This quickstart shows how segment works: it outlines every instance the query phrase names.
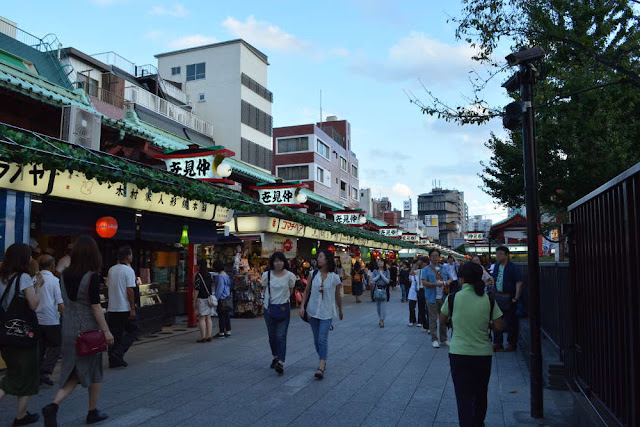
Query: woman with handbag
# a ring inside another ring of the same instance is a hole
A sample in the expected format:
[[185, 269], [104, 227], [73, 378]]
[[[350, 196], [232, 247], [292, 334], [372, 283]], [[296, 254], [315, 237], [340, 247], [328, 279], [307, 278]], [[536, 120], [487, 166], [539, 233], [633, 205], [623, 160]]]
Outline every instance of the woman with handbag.
[[[39, 290], [42, 285], [43, 281], [32, 278], [30, 265], [31, 257], [31, 246], [20, 243], [14, 243], [5, 250], [3, 263], [0, 269], [0, 303], [3, 327], [0, 331], [2, 342], [1, 354], [6, 366], [6, 372], [4, 377], [0, 382], [0, 399], [9, 394], [17, 397], [17, 413], [13, 423], [14, 427], [38, 422], [39, 414], [27, 412], [30, 396], [38, 394], [40, 381], [37, 339], [37, 321], [35, 310], [39, 303]], [[15, 317], [26, 321], [30, 328], [23, 328], [25, 333], [17, 340], [10, 342], [12, 334], [7, 335], [6, 323]]]
[[197, 264], [198, 270], [194, 282], [194, 293], [193, 300], [194, 310], [198, 316], [198, 323], [201, 336], [196, 342], [201, 343], [212, 341], [213, 329], [212, 316], [216, 315], [216, 308], [218, 302], [214, 294], [213, 281], [205, 259], [200, 259]]
[[233, 309], [233, 296], [231, 292], [231, 280], [225, 271], [223, 262], [219, 260], [214, 262], [213, 267], [214, 272], [217, 273], [216, 278], [216, 283], [215, 296], [218, 301], [219, 331], [215, 338], [229, 338], [231, 334], [230, 314]]
[[289, 300], [296, 281], [296, 277], [289, 269], [288, 261], [282, 252], [275, 252], [270, 257], [268, 270], [262, 276], [262, 284], [265, 289], [264, 301], [266, 307], [264, 317], [268, 332], [270, 348], [273, 357], [270, 368], [275, 369], [278, 374], [282, 375], [284, 372], [284, 365], [286, 353], [286, 343], [288, 328], [290, 320], [290, 309]]
[[373, 299], [375, 300], [379, 319], [379, 324], [380, 328], [384, 328], [385, 326], [384, 322], [386, 317], [386, 304], [390, 298], [390, 272], [388, 271], [386, 262], [382, 259], [377, 259], [377, 269], [372, 272], [371, 285], [374, 289], [373, 294]]
[[314, 375], [316, 379], [320, 380], [324, 378], [328, 353], [328, 334], [336, 313], [341, 321], [343, 317], [340, 289], [341, 283], [340, 277], [335, 272], [335, 259], [333, 253], [325, 248], [318, 252], [317, 263], [319, 269], [309, 275], [308, 283], [303, 296], [303, 301], [299, 312], [301, 319], [307, 317], [313, 333], [315, 347], [319, 357], [319, 366]]
[[363, 292], [363, 282], [365, 274], [364, 270], [363, 270], [360, 262], [356, 261], [352, 270], [352, 293], [355, 297], [357, 303], [362, 303], [361, 299]]
[[106, 345], [113, 345], [114, 340], [104, 316], [100, 302], [100, 285], [102, 280], [99, 273], [102, 268], [102, 256], [94, 239], [88, 236], [81, 236], [74, 246], [71, 256], [71, 263], [62, 274], [61, 289], [65, 307], [65, 314], [62, 320], [62, 364], [60, 376], [60, 387], [52, 403], [43, 408], [44, 425], [48, 427], [57, 425], [57, 413], [60, 403], [72, 394], [78, 383], [89, 390], [89, 409], [86, 419], [87, 425], [105, 420], [109, 417], [97, 409], [103, 375], [102, 351], [106, 351]]

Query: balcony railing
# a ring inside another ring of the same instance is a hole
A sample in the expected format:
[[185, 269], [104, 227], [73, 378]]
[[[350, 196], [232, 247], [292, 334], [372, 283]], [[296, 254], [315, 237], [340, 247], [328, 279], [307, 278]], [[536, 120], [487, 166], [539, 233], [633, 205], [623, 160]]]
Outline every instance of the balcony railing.
[[96, 98], [101, 101], [107, 103], [120, 109], [124, 109], [126, 103], [125, 99], [107, 90], [86, 82], [76, 82], [75, 84], [76, 88], [80, 89], [84, 89], [86, 94], [92, 97]]
[[213, 137], [213, 125], [180, 107], [141, 88], [133, 86], [125, 87], [125, 99], [130, 102], [134, 103], [158, 113], [199, 132], [208, 136]]

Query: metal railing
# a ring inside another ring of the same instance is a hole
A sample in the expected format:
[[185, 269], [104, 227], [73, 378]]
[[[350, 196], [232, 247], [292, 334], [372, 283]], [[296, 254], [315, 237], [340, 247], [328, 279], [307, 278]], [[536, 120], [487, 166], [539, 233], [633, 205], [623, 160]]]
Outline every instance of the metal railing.
[[134, 86], [127, 86], [125, 89], [125, 99], [130, 102], [135, 103], [178, 122], [205, 135], [213, 137], [213, 125], [206, 121], [172, 103], [153, 94], [141, 88]]
[[101, 101], [116, 107], [124, 110], [126, 101], [125, 99], [107, 90], [86, 82], [76, 82], [75, 87], [79, 89], [84, 89], [85, 93], [90, 97], [96, 98]]
[[572, 322], [575, 344], [575, 359], [574, 374], [576, 384], [602, 417], [611, 420], [610, 424], [640, 426], [640, 284], [635, 264], [640, 256], [640, 164], [637, 165], [569, 207], [569, 213], [572, 226], [570, 237], [570, 265], [574, 316]]

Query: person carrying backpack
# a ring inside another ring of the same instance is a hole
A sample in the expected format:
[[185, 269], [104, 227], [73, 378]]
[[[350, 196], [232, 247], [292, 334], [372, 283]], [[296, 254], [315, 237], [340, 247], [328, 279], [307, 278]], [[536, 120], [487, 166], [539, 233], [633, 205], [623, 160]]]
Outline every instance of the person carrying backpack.
[[442, 307], [440, 320], [443, 324], [450, 320], [453, 331], [449, 351], [450, 367], [456, 395], [460, 427], [483, 426], [487, 408], [487, 395], [491, 369], [493, 350], [489, 330], [499, 331], [503, 329], [502, 312], [499, 307], [484, 291], [485, 284], [482, 279], [483, 271], [480, 265], [473, 263], [465, 263], [460, 267], [458, 278], [463, 287], [456, 293], [448, 296]]

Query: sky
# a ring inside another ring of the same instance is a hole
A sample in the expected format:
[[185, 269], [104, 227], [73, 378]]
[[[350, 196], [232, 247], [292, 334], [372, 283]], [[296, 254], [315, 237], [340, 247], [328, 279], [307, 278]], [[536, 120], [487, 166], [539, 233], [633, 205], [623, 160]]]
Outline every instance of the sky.
[[[321, 90], [323, 116], [335, 115], [352, 123], [352, 148], [360, 161], [360, 186], [372, 188], [374, 197], [388, 196], [396, 208], [402, 210], [402, 201], [411, 198], [416, 213], [418, 195], [430, 191], [435, 180], [443, 187], [464, 191], [470, 215], [483, 215], [496, 222], [506, 217], [506, 210], [481, 190], [480, 161], [489, 162], [490, 152], [484, 145], [491, 132], [504, 135], [500, 119], [481, 126], [459, 126], [424, 115], [407, 97], [407, 91], [427, 100], [423, 86], [452, 105], [465, 105], [465, 95], [470, 95], [469, 72], [482, 69], [470, 59], [474, 51], [465, 43], [455, 39], [455, 24], [448, 21], [450, 17], [459, 16], [461, 7], [457, 0], [442, 1], [426, 0], [326, 0], [322, 2], [245, 0], [241, 2], [210, 0], [175, 2], [171, 0], [66, 0], [62, 2], [32, 0], [25, 2], [5, 2], [0, 14], [17, 23], [18, 27], [39, 37], [53, 32], [65, 47], [72, 46], [88, 54], [113, 51], [139, 65], [156, 63], [153, 54], [241, 37], [269, 56], [268, 87], [275, 95], [272, 112], [275, 127], [319, 122]], [[509, 103], [500, 85], [505, 79], [495, 78], [488, 87], [488, 98], [497, 105]]]

